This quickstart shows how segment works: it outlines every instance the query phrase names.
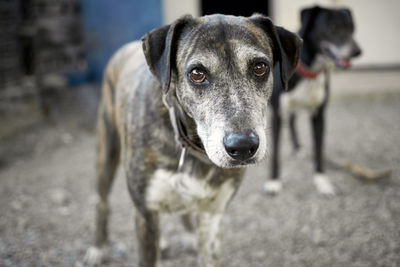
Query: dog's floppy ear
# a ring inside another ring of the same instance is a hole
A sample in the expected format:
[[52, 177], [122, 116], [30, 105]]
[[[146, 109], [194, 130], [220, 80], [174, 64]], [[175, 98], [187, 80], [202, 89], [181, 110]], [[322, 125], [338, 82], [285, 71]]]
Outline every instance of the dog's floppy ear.
[[346, 18], [349, 23], [351, 23], [353, 29], [354, 31], [355, 26], [353, 22], [353, 18], [351, 10], [347, 8], [343, 8], [338, 10], [342, 12], [345, 14], [346, 14], [347, 18]]
[[164, 93], [168, 92], [171, 79], [171, 70], [174, 66], [176, 53], [177, 43], [180, 33], [184, 25], [185, 25], [193, 18], [189, 15], [186, 15], [177, 20], [172, 24], [157, 28], [146, 34], [142, 38], [142, 45], [145, 57], [150, 70], [160, 83]]
[[287, 89], [287, 85], [288, 81], [293, 74], [295, 70], [298, 63], [301, 45], [302, 45], [302, 39], [296, 34], [287, 30], [282, 27], [276, 26], [273, 23], [269, 18], [262, 15], [256, 14], [250, 18], [254, 23], [259, 25], [267, 34], [271, 39], [273, 43], [273, 49], [274, 65], [279, 62], [280, 66], [280, 71], [281, 81], [284, 88]]
[[343, 8], [338, 10], [340, 10], [340, 11], [345, 13], [350, 17], [348, 18], [352, 19], [352, 13], [350, 9], [348, 8]]
[[318, 14], [322, 9], [322, 8], [317, 5], [314, 6], [309, 8], [302, 9], [300, 13], [300, 17], [301, 25], [299, 32], [299, 34], [303, 39], [305, 35], [309, 30], [309, 29], [313, 23]]

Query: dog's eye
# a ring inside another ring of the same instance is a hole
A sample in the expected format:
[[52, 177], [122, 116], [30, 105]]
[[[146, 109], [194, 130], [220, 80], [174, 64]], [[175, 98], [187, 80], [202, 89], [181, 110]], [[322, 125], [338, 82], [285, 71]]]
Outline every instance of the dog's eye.
[[253, 70], [254, 74], [259, 77], [264, 75], [267, 71], [268, 67], [264, 62], [259, 62], [254, 65]]
[[191, 80], [196, 83], [202, 83], [205, 79], [206, 76], [204, 71], [198, 68], [195, 68], [191, 70], [190, 75], [189, 75]]

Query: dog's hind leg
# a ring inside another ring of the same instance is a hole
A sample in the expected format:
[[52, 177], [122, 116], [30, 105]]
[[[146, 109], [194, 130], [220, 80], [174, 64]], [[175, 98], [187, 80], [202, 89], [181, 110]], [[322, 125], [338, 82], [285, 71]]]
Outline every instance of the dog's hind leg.
[[107, 109], [106, 105], [103, 100], [100, 104], [98, 116], [98, 124], [97, 135], [98, 135], [96, 168], [97, 176], [97, 189], [99, 200], [97, 207], [95, 246], [90, 248], [87, 252], [85, 258], [85, 262], [91, 265], [99, 264], [104, 258], [105, 245], [108, 240], [108, 221], [110, 210], [108, 200], [117, 167], [119, 162], [120, 152], [120, 147], [118, 135], [111, 113]]
[[294, 151], [294, 155], [299, 158], [303, 158], [307, 155], [306, 154], [304, 150], [301, 146], [298, 137], [298, 133], [296, 125], [297, 118], [295, 113], [291, 113], [289, 116], [289, 130], [292, 143], [293, 151]]
[[98, 115], [104, 117], [99, 119], [98, 131], [97, 164], [96, 162], [97, 178], [97, 189], [99, 197], [99, 202], [97, 206], [97, 216], [96, 245], [100, 246], [107, 242], [108, 235], [107, 231], [108, 219], [110, 211], [108, 202], [108, 198], [112, 185], [117, 167], [118, 166], [120, 153], [119, 142], [117, 131], [107, 113], [105, 113]]
[[297, 152], [300, 148], [300, 144], [299, 144], [297, 131], [296, 124], [296, 115], [293, 113], [291, 113], [289, 117], [289, 126], [290, 134], [294, 151]]
[[136, 233], [138, 240], [138, 245], [139, 249], [138, 251], [139, 261], [139, 267], [153, 267], [157, 266], [157, 263], [160, 256], [159, 242], [160, 238], [159, 225], [159, 217], [158, 213], [154, 212], [147, 212], [144, 217], [140, 212], [136, 212], [135, 219], [135, 223]]

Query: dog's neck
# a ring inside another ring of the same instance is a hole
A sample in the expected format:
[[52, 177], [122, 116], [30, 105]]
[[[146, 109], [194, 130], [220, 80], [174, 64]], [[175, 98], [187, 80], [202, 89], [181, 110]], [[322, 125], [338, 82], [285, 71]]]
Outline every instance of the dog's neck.
[[182, 151], [179, 163], [178, 170], [180, 170], [185, 159], [187, 150], [197, 158], [201, 160], [206, 163], [211, 163], [205, 151], [203, 144], [200, 139], [197, 133], [195, 121], [185, 112], [176, 95], [176, 90], [174, 89], [164, 95], [163, 98], [164, 105], [168, 108], [169, 112], [170, 120], [175, 136], [175, 140], [178, 146], [182, 148]]
[[316, 73], [320, 73], [329, 70], [333, 65], [333, 63], [331, 59], [330, 59], [326, 56], [318, 52], [318, 50], [314, 47], [305, 39], [304, 43], [303, 44], [300, 56], [300, 60], [301, 64], [302, 64], [310, 70]]
[[312, 64], [316, 55], [315, 48], [314, 48], [308, 43], [306, 38], [304, 38], [304, 41], [301, 50], [300, 56], [300, 60], [305, 66], [310, 67]]
[[180, 119], [183, 127], [184, 127], [184, 133], [187, 139], [194, 145], [198, 148], [204, 149], [203, 143], [202, 143], [200, 138], [197, 133], [197, 127], [195, 122], [194, 119], [187, 115], [187, 113], [181, 107], [180, 112], [182, 113], [178, 115], [178, 119]]
[[321, 54], [317, 52], [317, 49], [310, 45], [310, 43], [307, 38], [301, 37], [305, 39], [301, 50], [299, 64], [295, 73], [291, 78], [288, 85], [289, 89], [290, 90], [296, 87], [299, 82], [304, 79], [313, 80], [317, 80], [318, 76], [325, 73], [331, 69], [332, 62], [328, 58]]

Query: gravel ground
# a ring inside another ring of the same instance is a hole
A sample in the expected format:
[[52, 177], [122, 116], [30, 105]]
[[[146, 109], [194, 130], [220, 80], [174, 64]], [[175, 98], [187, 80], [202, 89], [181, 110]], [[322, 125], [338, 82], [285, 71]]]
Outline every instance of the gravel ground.
[[[354, 162], [375, 170], [392, 169], [392, 176], [371, 183], [356, 177], [333, 164], [328, 164], [327, 172], [337, 189], [339, 195], [329, 198], [318, 195], [312, 183], [312, 166], [310, 158], [310, 132], [307, 114], [301, 114], [299, 119], [300, 137], [305, 151], [300, 158], [292, 155], [286, 129], [284, 133], [282, 159], [283, 171], [282, 176], [284, 188], [282, 193], [274, 197], [266, 196], [261, 189], [268, 172], [267, 163], [248, 169], [245, 179], [237, 195], [230, 205], [223, 222], [224, 236], [221, 266], [239, 267], [250, 266], [400, 266], [400, 95], [400, 89], [389, 94], [376, 94], [363, 97], [362, 93], [351, 97], [335, 96], [328, 109], [326, 157], [330, 163]], [[49, 120], [35, 122], [0, 138], [0, 266], [82, 266], [83, 255], [93, 239], [96, 196], [94, 190], [95, 139], [92, 128], [97, 96], [89, 90], [76, 91], [72, 96], [64, 96], [56, 101], [55, 110]], [[123, 174], [119, 172], [111, 197], [112, 214], [111, 221], [111, 255], [107, 263], [111, 266], [135, 266], [135, 247], [133, 218], [134, 210], [128, 195]], [[162, 260], [162, 267], [196, 266], [196, 254], [175, 248], [168, 259]], [[175, 215], [164, 216], [162, 223], [167, 236], [178, 235], [182, 230]], [[361, 77], [349, 75], [347, 85]]]

